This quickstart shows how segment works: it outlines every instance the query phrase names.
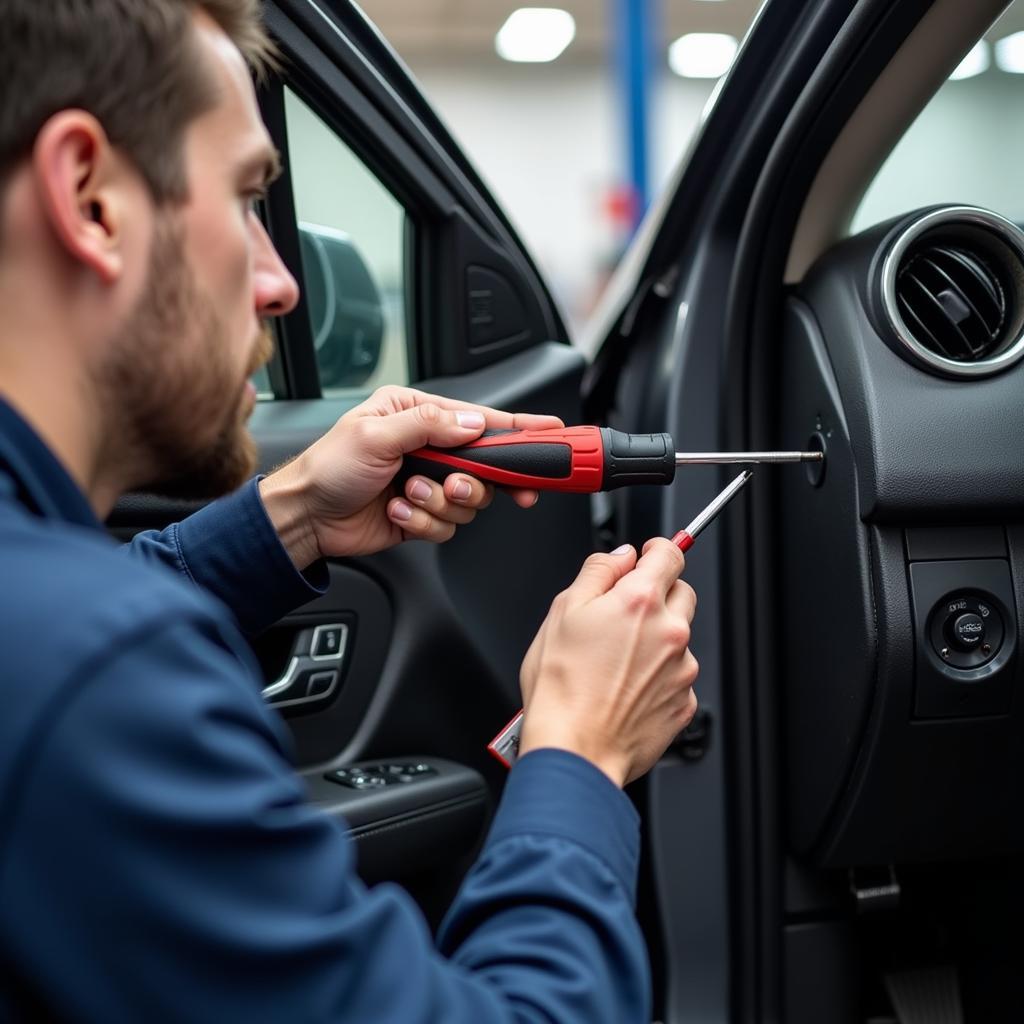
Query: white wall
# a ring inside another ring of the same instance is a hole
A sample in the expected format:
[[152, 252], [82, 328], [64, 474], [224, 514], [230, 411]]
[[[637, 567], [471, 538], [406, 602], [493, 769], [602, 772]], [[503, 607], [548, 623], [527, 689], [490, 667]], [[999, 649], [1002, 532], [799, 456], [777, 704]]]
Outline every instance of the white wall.
[[[606, 68], [548, 65], [509, 65], [465, 68], [415, 62], [412, 68], [424, 91], [506, 211], [555, 292], [571, 324], [577, 324], [593, 303], [607, 266], [619, 253], [622, 241], [602, 205], [609, 188], [627, 181], [626, 142], [615, 81]], [[714, 82], [683, 80], [667, 74], [657, 85], [651, 132], [652, 189], [660, 189], [693, 133]]]
[[911, 209], [935, 203], [965, 203], [987, 207], [1017, 222], [1024, 221], [1024, 186], [1020, 177], [1024, 160], [1024, 75], [1008, 74], [994, 70], [974, 78], [946, 83], [899, 143], [864, 198], [852, 224], [855, 231]]

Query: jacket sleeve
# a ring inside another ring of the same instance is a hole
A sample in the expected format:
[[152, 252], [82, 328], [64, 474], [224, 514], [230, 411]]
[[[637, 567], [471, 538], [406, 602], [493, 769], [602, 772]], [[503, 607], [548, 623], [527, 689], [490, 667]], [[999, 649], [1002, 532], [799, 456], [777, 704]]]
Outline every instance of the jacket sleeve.
[[161, 1021], [286, 1021], [341, 1024], [539, 1024], [543, 1022], [650, 1022], [646, 958], [631, 908], [638, 840], [635, 813], [622, 794], [590, 766], [566, 753], [539, 750], [515, 766], [485, 850], [450, 913], [438, 951], [414, 903], [396, 886], [365, 887], [354, 873], [351, 845], [342, 827], [307, 804], [289, 761], [284, 727], [263, 705], [246, 659], [212, 624], [178, 620], [139, 630], [81, 677], [22, 775], [18, 806], [1, 853], [0, 894], [8, 919], [25, 923], [10, 956], [28, 991], [40, 994], [49, 1016], [114, 1024], [150, 1018], [157, 1005]]
[[141, 532], [124, 548], [130, 556], [164, 564], [218, 598], [233, 612], [245, 633], [258, 633], [289, 612], [325, 592], [329, 583], [326, 565], [321, 560], [300, 574], [285, 550], [265, 510], [258, 489], [259, 478], [254, 478], [233, 494], [210, 503], [187, 518], [163, 530]]

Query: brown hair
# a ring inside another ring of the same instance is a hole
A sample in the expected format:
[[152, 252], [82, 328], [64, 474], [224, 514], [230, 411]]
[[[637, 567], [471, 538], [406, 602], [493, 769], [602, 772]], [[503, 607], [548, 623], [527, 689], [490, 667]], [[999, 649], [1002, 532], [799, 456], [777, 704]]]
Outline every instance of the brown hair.
[[213, 84], [200, 62], [192, 17], [197, 9], [206, 12], [232, 40], [259, 76], [273, 60], [273, 48], [259, 18], [259, 0], [3, 0], [0, 10], [0, 187], [14, 164], [29, 153], [40, 130], [51, 116], [63, 109], [78, 108], [92, 113], [103, 126], [112, 144], [128, 156], [140, 171], [157, 201], [182, 200], [188, 195], [182, 141], [188, 124], [215, 103]]

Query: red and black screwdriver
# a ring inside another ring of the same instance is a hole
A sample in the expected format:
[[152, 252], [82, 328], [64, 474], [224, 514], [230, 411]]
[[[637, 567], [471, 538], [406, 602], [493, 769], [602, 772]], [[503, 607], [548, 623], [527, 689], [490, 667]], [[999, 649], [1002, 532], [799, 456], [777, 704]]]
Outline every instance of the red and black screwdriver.
[[[730, 482], [684, 529], [679, 531], [671, 539], [684, 553], [690, 550], [699, 534], [707, 527], [752, 478], [752, 472], [744, 471]], [[486, 749], [508, 769], [518, 758], [521, 731], [524, 713], [521, 709], [506, 726], [493, 738]]]
[[502, 430], [485, 432], [479, 439], [458, 448], [422, 448], [405, 457], [404, 473], [417, 472], [436, 480], [454, 471], [462, 471], [500, 486], [572, 493], [592, 493], [637, 484], [672, 484], [678, 465], [756, 464], [821, 461], [822, 451], [677, 452], [669, 433], [632, 434], [597, 426], [575, 426], [536, 430]]

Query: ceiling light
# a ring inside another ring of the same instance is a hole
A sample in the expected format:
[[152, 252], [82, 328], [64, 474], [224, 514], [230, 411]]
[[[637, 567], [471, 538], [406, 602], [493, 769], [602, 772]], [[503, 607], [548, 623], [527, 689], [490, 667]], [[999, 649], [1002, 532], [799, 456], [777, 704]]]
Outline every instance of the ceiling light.
[[999, 40], [994, 44], [995, 56], [995, 61], [998, 67], [1004, 71], [1014, 73], [1024, 73], [1024, 31], [1018, 31]]
[[691, 33], [682, 36], [674, 41], [669, 48], [668, 58], [671, 69], [679, 76], [693, 78], [717, 78], [725, 74], [731, 65], [738, 49], [738, 40], [730, 35], [719, 33]]
[[950, 80], [963, 80], [981, 74], [990, 67], [990, 54], [987, 42], [981, 40], [971, 49], [953, 72], [949, 76]]
[[550, 62], [557, 58], [575, 37], [575, 21], [569, 12], [555, 8], [520, 8], [512, 13], [496, 35], [495, 44], [497, 53], [506, 60], [520, 62]]

